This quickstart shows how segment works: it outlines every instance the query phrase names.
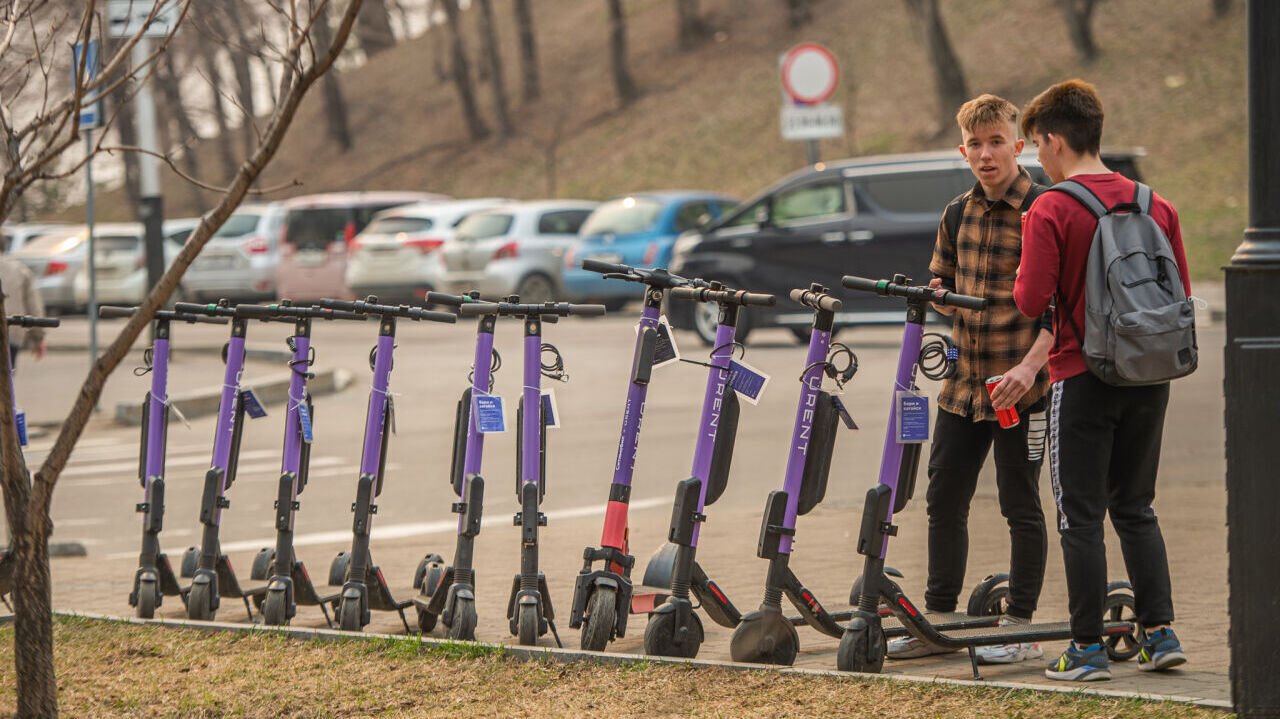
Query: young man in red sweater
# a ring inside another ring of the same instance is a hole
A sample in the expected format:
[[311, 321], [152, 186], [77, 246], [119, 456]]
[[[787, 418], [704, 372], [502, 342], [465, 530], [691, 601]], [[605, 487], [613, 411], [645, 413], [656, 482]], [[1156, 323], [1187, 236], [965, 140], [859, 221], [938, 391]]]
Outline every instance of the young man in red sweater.
[[[1086, 207], [1066, 193], [1050, 191], [1039, 198], [1024, 218], [1022, 255], [1013, 295], [1018, 307], [1026, 316], [1039, 317], [1056, 297], [1054, 324], [1055, 344], [1049, 358], [1051, 386], [1049, 463], [1066, 571], [1072, 642], [1066, 651], [1045, 669], [1048, 679], [1087, 681], [1110, 678], [1108, 658], [1101, 641], [1107, 576], [1102, 524], [1108, 512], [1119, 539], [1128, 575], [1133, 586], [1142, 643], [1138, 666], [1143, 671], [1164, 670], [1187, 661], [1170, 624], [1174, 620], [1166, 549], [1152, 505], [1169, 384], [1119, 387], [1106, 384], [1087, 370], [1080, 343], [1085, 325], [1085, 266], [1098, 222]], [[1083, 184], [1107, 207], [1134, 201], [1136, 183], [1106, 168], [1099, 156], [1104, 110], [1093, 86], [1078, 79], [1053, 85], [1032, 100], [1023, 114], [1022, 131], [1036, 144], [1041, 165], [1055, 183], [1069, 178]], [[1168, 238], [1188, 297], [1190, 293], [1186, 261], [1176, 210], [1156, 194], [1150, 214]]]

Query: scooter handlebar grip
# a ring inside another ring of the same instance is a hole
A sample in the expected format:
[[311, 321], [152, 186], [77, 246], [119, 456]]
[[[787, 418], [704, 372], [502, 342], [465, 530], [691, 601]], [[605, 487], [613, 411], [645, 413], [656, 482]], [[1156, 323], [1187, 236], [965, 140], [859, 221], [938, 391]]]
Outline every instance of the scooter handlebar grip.
[[425, 301], [429, 304], [436, 304], [457, 307], [472, 300], [469, 298], [431, 291], [427, 291]]
[[497, 314], [499, 305], [495, 303], [485, 302], [475, 302], [473, 303], [466, 303], [459, 307], [459, 313], [463, 316], [477, 316], [489, 314]]
[[275, 307], [259, 305], [246, 304], [236, 305], [235, 312], [237, 317], [245, 318], [270, 319], [282, 316]]
[[877, 281], [855, 276], [843, 276], [841, 282], [845, 288], [855, 290], [883, 294]]
[[359, 313], [339, 310], [328, 310], [322, 308], [318, 310], [318, 316], [326, 320], [342, 320], [365, 321], [368, 319], [368, 315]]
[[137, 312], [137, 307], [105, 306], [98, 306], [99, 318], [124, 318], [133, 316]]
[[339, 310], [353, 312], [357, 311], [357, 303], [353, 301], [330, 299], [326, 298], [318, 300], [317, 306], [328, 309]]
[[950, 292], [946, 292], [939, 300], [933, 300], [940, 304], [973, 310], [983, 310], [986, 306], [986, 300], [982, 298], [954, 293]]
[[674, 287], [669, 290], [669, 296], [673, 298], [697, 301], [700, 301], [703, 289], [691, 287]]
[[236, 315], [236, 309], [233, 307], [214, 304], [203, 304], [179, 302], [174, 304], [174, 311], [180, 313], [197, 315], [231, 317]]
[[611, 263], [593, 259], [584, 259], [581, 265], [582, 269], [603, 274], [630, 274], [634, 268], [621, 264]]
[[569, 310], [567, 314], [578, 316], [602, 316], [606, 314], [606, 309], [604, 305], [600, 304], [575, 304], [569, 306]]
[[200, 314], [180, 313], [175, 312], [176, 318], [184, 321], [224, 325], [228, 323], [228, 318], [221, 316], [213, 316]]
[[839, 299], [826, 294], [816, 293], [810, 290], [792, 289], [789, 295], [790, 299], [795, 302], [809, 307], [814, 309], [834, 312], [839, 311], [842, 307], [842, 303]]
[[776, 303], [775, 295], [758, 293], [748, 293], [741, 294], [740, 303], [744, 305], [763, 306], [774, 306]]
[[457, 317], [454, 313], [433, 311], [411, 308], [408, 314], [411, 318], [418, 320], [429, 321], [453, 324], [457, 322]]
[[47, 317], [38, 317], [26, 315], [14, 315], [6, 318], [6, 323], [10, 325], [15, 325], [26, 328], [39, 327], [58, 327], [60, 324], [60, 319]]

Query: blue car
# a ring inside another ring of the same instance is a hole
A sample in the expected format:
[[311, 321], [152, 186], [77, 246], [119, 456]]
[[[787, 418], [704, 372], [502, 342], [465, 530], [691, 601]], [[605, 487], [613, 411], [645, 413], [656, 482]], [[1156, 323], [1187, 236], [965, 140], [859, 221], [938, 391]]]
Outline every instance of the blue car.
[[597, 207], [581, 226], [577, 245], [566, 254], [563, 281], [564, 287], [574, 301], [602, 302], [611, 309], [618, 309], [628, 301], [640, 299], [643, 288], [636, 284], [607, 280], [597, 273], [581, 270], [581, 261], [588, 258], [640, 267], [666, 267], [671, 260], [673, 244], [681, 233], [698, 227], [700, 221], [717, 219], [738, 204], [734, 198], [714, 193], [697, 191], [655, 191], [631, 194], [613, 199]]

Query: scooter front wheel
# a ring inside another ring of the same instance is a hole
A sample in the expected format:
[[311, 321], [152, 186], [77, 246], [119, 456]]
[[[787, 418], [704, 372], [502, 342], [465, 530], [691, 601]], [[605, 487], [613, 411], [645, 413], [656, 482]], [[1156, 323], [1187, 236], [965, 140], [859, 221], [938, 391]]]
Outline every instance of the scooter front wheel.
[[646, 654], [679, 658], [694, 658], [697, 654], [704, 637], [702, 625], [697, 614], [689, 613], [689, 621], [683, 641], [677, 644], [675, 635], [680, 628], [676, 626], [676, 613], [672, 611], [652, 613], [644, 633], [644, 646]]
[[422, 634], [425, 635], [431, 632], [437, 624], [437, 616], [420, 607], [417, 607], [417, 623]]
[[210, 621], [214, 620], [215, 612], [210, 605], [211, 596], [209, 584], [193, 584], [189, 592], [187, 604], [188, 616], [191, 620]]
[[850, 627], [846, 629], [839, 646], [837, 657], [837, 668], [843, 671], [870, 673], [881, 673], [887, 648], [885, 636], [880, 628], [864, 624], [861, 628]]
[[261, 607], [261, 612], [264, 624], [270, 626], [283, 626], [288, 624], [284, 592], [278, 591], [268, 593]]
[[539, 618], [536, 604], [519, 605], [517, 621], [517, 632], [519, 644], [527, 646], [535, 645], [538, 637], [538, 628]]
[[339, 607], [339, 626], [342, 631], [361, 631], [363, 627], [362, 622], [360, 602], [358, 599], [351, 599], [343, 598]]
[[599, 587], [594, 590], [588, 605], [588, 614], [585, 620], [581, 634], [581, 649], [591, 651], [603, 651], [612, 637], [612, 633], [617, 617], [617, 590], [610, 587]]
[[[452, 619], [452, 623], [449, 627], [449, 637], [454, 640], [475, 641], [475, 631], [478, 621], [474, 600], [458, 597], [455, 601]], [[534, 627], [536, 635], [536, 615], [535, 617]]]
[[153, 619], [158, 602], [158, 586], [156, 582], [150, 581], [140, 581], [137, 592], [137, 596], [136, 617], [144, 619]]

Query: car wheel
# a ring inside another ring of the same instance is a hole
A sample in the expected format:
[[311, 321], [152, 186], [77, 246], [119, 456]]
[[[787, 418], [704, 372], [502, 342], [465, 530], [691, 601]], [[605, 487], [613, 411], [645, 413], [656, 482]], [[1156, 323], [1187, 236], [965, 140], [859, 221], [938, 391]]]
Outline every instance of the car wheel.
[[516, 292], [522, 303], [539, 304], [555, 300], [555, 288], [552, 282], [547, 276], [540, 274], [532, 274], [523, 279], [518, 286]]

